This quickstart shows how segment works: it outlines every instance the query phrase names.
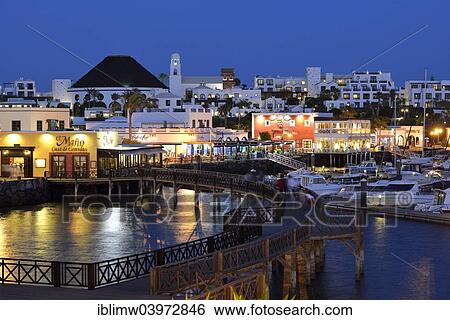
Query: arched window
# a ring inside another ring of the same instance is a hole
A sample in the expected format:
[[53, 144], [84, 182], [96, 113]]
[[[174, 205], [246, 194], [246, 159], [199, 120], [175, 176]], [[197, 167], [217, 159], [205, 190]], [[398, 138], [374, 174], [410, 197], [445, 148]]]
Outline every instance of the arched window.
[[216, 99], [220, 99], [220, 95], [218, 94], [216, 94], [215, 97]]
[[205, 94], [200, 94], [200, 100], [205, 100], [206, 97]]
[[224, 94], [224, 99], [228, 99], [229, 97], [229, 95], [228, 94]]
[[418, 138], [417, 136], [415, 141], [417, 142], [415, 142], [416, 146], [419, 145], [419, 136]]
[[404, 145], [404, 137], [401, 135], [399, 135], [397, 139], [397, 144], [401, 146]]

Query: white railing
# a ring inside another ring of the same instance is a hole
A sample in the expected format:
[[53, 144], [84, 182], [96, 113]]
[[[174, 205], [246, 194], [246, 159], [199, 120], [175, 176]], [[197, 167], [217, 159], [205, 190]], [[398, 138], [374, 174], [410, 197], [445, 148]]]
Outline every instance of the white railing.
[[279, 154], [272, 153], [268, 153], [266, 157], [267, 157], [267, 159], [295, 170], [306, 168], [306, 164], [303, 162], [294, 159], [290, 157]]

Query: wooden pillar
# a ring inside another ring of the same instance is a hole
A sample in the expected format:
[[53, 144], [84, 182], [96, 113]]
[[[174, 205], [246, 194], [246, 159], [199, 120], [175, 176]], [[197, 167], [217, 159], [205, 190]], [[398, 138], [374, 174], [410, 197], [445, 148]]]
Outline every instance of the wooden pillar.
[[310, 277], [311, 279], [315, 279], [316, 267], [315, 253], [314, 242], [312, 241], [309, 247], [309, 255], [310, 273]]
[[79, 186], [78, 182], [75, 182], [74, 187], [74, 191], [75, 199], [79, 198], [78, 197], [78, 190]]
[[111, 179], [109, 179], [108, 184], [108, 195], [111, 199], [113, 187], [113, 183]]
[[159, 293], [159, 269], [157, 268], [152, 268], [150, 271], [150, 294], [153, 295], [158, 295]]
[[363, 210], [359, 210], [356, 215], [357, 224], [356, 227], [356, 233], [353, 240], [355, 245], [355, 261], [356, 265], [355, 272], [356, 279], [357, 281], [361, 280], [361, 277], [364, 272], [364, 246], [363, 231], [363, 227], [365, 223], [365, 214]]
[[217, 285], [222, 285], [223, 281], [223, 253], [220, 251], [218, 251], [214, 253], [213, 263], [214, 273], [216, 280]]
[[259, 274], [257, 277], [256, 291], [257, 299], [265, 299], [269, 298], [265, 296], [266, 289], [267, 285], [267, 281], [266, 276], [265, 274]]
[[308, 286], [310, 282], [308, 263], [308, 259], [306, 255], [306, 251], [302, 248], [297, 249], [296, 264], [296, 296], [300, 299], [305, 300], [303, 299], [308, 299]]
[[289, 297], [292, 293], [292, 276], [294, 271], [293, 264], [293, 259], [295, 256], [295, 254], [289, 253], [284, 256], [283, 275], [283, 289], [282, 293], [283, 297]]
[[321, 269], [323, 267], [322, 254], [322, 245], [323, 241], [322, 240], [318, 240], [313, 242], [315, 243], [314, 247], [315, 259], [317, 269]]

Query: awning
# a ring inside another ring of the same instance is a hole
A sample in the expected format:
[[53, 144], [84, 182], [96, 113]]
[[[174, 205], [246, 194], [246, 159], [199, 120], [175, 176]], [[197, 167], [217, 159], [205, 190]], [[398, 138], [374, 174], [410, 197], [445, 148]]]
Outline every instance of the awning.
[[111, 153], [125, 155], [157, 155], [162, 153], [166, 153], [162, 146], [137, 145], [122, 145], [115, 147], [103, 148], [99, 148], [99, 151], [100, 150]]

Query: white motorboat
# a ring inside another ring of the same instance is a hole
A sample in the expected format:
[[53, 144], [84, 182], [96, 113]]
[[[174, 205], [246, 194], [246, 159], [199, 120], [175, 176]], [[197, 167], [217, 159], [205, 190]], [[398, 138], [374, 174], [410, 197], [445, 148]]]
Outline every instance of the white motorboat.
[[345, 172], [351, 174], [357, 174], [376, 175], [378, 172], [378, 167], [375, 161], [374, 160], [370, 160], [368, 161], [364, 161], [360, 163], [362, 164], [356, 165], [347, 165], [345, 169]]
[[337, 192], [343, 186], [340, 184], [326, 182], [328, 181], [320, 174], [306, 170], [300, 169], [287, 174], [287, 187], [288, 191], [297, 191], [302, 188], [305, 188], [312, 191], [318, 195], [328, 194]]
[[434, 189], [434, 196], [432, 202], [425, 203], [419, 204], [414, 207], [414, 210], [422, 212], [433, 213], [450, 213], [450, 188], [444, 190]]
[[[409, 180], [379, 180], [378, 182], [367, 184], [367, 204], [370, 206], [393, 206], [410, 207], [415, 205], [432, 201], [433, 195], [420, 192], [420, 185], [418, 182]], [[357, 186], [347, 186], [340, 189], [340, 195], [350, 199], [359, 198], [361, 191], [361, 185]]]

